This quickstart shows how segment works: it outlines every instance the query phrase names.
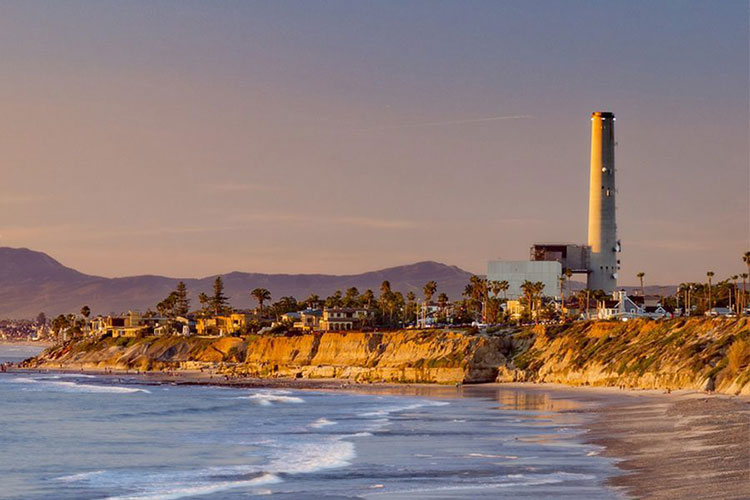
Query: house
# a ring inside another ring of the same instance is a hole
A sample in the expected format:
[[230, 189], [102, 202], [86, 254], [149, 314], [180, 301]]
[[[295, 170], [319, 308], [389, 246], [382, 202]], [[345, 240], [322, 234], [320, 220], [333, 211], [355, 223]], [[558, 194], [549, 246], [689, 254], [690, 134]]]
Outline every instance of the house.
[[599, 301], [597, 305], [597, 318], [602, 320], [613, 319], [623, 319], [623, 320], [636, 318], [642, 316], [643, 312], [642, 308], [623, 290], [613, 292], [612, 298]]
[[641, 316], [646, 317], [653, 319], [661, 319], [668, 318], [673, 316], [673, 312], [664, 307], [660, 304], [653, 306], [646, 306], [643, 308]]
[[304, 331], [310, 331], [317, 330], [324, 312], [316, 309], [307, 309], [299, 312], [299, 320], [294, 322], [293, 327], [296, 329]]
[[369, 320], [371, 316], [371, 312], [367, 309], [359, 308], [325, 308], [319, 324], [319, 329], [323, 331], [342, 331], [353, 330], [361, 328], [365, 322]]
[[105, 317], [99, 316], [92, 319], [89, 323], [89, 329], [92, 335], [100, 336], [108, 334], [114, 338], [121, 337], [135, 337], [148, 332], [149, 326], [143, 321], [143, 317], [138, 312], [130, 311], [124, 316], [109, 316]]
[[299, 312], [288, 312], [286, 313], [285, 313], [280, 316], [280, 320], [283, 322], [289, 322], [294, 323], [300, 321], [301, 317], [301, 313]]
[[254, 316], [250, 313], [238, 312], [227, 315], [223, 315], [206, 318], [199, 318], [196, 323], [196, 330], [199, 335], [217, 335], [221, 336], [236, 333], [245, 330], [248, 324], [253, 320]]

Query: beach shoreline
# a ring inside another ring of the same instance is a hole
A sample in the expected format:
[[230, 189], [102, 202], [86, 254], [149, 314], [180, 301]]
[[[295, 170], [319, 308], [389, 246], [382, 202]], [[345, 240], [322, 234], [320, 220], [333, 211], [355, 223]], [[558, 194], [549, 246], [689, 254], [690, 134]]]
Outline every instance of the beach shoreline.
[[583, 442], [602, 447], [602, 455], [614, 460], [621, 473], [607, 480], [610, 486], [631, 498], [652, 498], [662, 500], [692, 498], [750, 499], [750, 397], [709, 394], [688, 390], [669, 392], [657, 390], [624, 390], [608, 387], [576, 387], [557, 384], [501, 383], [441, 385], [437, 384], [357, 383], [343, 379], [230, 378], [210, 371], [140, 372], [130, 371], [13, 369], [18, 372], [37, 373], [67, 372], [98, 375], [121, 382], [125, 379], [147, 384], [198, 385], [241, 388], [341, 391], [375, 394], [430, 397], [436, 398], [473, 397], [495, 399], [504, 405], [502, 395], [512, 392], [543, 396], [542, 409], [550, 411], [570, 411], [587, 415]]

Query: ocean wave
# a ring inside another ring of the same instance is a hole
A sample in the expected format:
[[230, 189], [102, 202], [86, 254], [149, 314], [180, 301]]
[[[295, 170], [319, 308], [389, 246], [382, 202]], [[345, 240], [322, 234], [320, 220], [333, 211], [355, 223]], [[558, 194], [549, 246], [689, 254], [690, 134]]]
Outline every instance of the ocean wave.
[[53, 478], [56, 480], [66, 482], [77, 482], [87, 480], [99, 475], [103, 474], [107, 472], [106, 470], [99, 470], [95, 471], [80, 473], [64, 476]]
[[305, 403], [302, 398], [294, 396], [289, 396], [274, 392], [261, 392], [246, 396], [241, 396], [237, 399], [248, 399], [262, 406], [270, 406], [275, 403]]
[[[181, 498], [202, 495], [214, 494], [223, 491], [243, 487], [251, 487], [278, 483], [282, 481], [277, 475], [267, 473], [255, 478], [248, 480], [225, 481], [192, 485], [183, 485], [138, 493], [129, 495], [108, 497], [107, 500], [173, 500]], [[266, 490], [259, 493], [262, 494], [267, 494]]]
[[320, 442], [298, 443], [279, 449], [274, 459], [266, 468], [269, 472], [276, 473], [296, 474], [309, 473], [348, 466], [356, 456], [355, 447], [352, 443], [341, 438]]
[[80, 384], [72, 381], [61, 381], [50, 378], [38, 378], [16, 377], [8, 380], [13, 383], [30, 384], [35, 384], [39, 389], [65, 392], [86, 393], [135, 393], [139, 392], [146, 393], [150, 393], [150, 391], [141, 388], [106, 385]]
[[309, 427], [314, 428], [320, 428], [329, 426], [336, 425], [337, 422], [332, 421], [324, 417], [321, 417], [314, 422], [310, 424], [309, 423]]

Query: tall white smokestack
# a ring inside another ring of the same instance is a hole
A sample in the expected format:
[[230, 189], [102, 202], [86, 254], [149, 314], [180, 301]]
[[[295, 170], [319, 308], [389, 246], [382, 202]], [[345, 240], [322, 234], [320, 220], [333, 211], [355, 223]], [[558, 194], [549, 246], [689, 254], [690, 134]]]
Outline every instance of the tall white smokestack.
[[593, 112], [591, 118], [591, 148], [588, 244], [591, 248], [587, 286], [591, 290], [602, 290], [611, 294], [617, 287], [618, 262], [617, 257], [621, 247], [617, 238], [615, 206], [615, 165], [614, 114], [610, 112]]

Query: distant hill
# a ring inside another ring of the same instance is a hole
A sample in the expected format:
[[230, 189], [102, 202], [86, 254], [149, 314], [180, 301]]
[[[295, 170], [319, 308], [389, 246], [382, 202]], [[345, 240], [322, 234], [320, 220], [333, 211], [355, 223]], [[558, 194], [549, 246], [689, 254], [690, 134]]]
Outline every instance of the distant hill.
[[[78, 311], [84, 305], [88, 305], [94, 314], [120, 313], [130, 309], [147, 310], [167, 296], [181, 279], [150, 275], [115, 278], [107, 278], [88, 275], [67, 267], [44, 253], [22, 248], [0, 247], [0, 318], [34, 318], [41, 310], [49, 316]], [[337, 291], [356, 286], [361, 292], [369, 288], [377, 294], [383, 280], [390, 281], [392, 288], [403, 293], [413, 291], [421, 296], [421, 290], [426, 281], [435, 280], [438, 284], [438, 292], [445, 292], [453, 300], [458, 299], [472, 274], [457, 267], [429, 261], [353, 275], [293, 274], [270, 274], [235, 272], [223, 275], [225, 290], [235, 308], [248, 308], [256, 306], [248, 291], [258, 287], [268, 288], [275, 300], [283, 296], [295, 296], [299, 301], [313, 293], [325, 297]], [[182, 279], [187, 285], [193, 306], [197, 308], [199, 292], [210, 293], [216, 275], [198, 279]]]

